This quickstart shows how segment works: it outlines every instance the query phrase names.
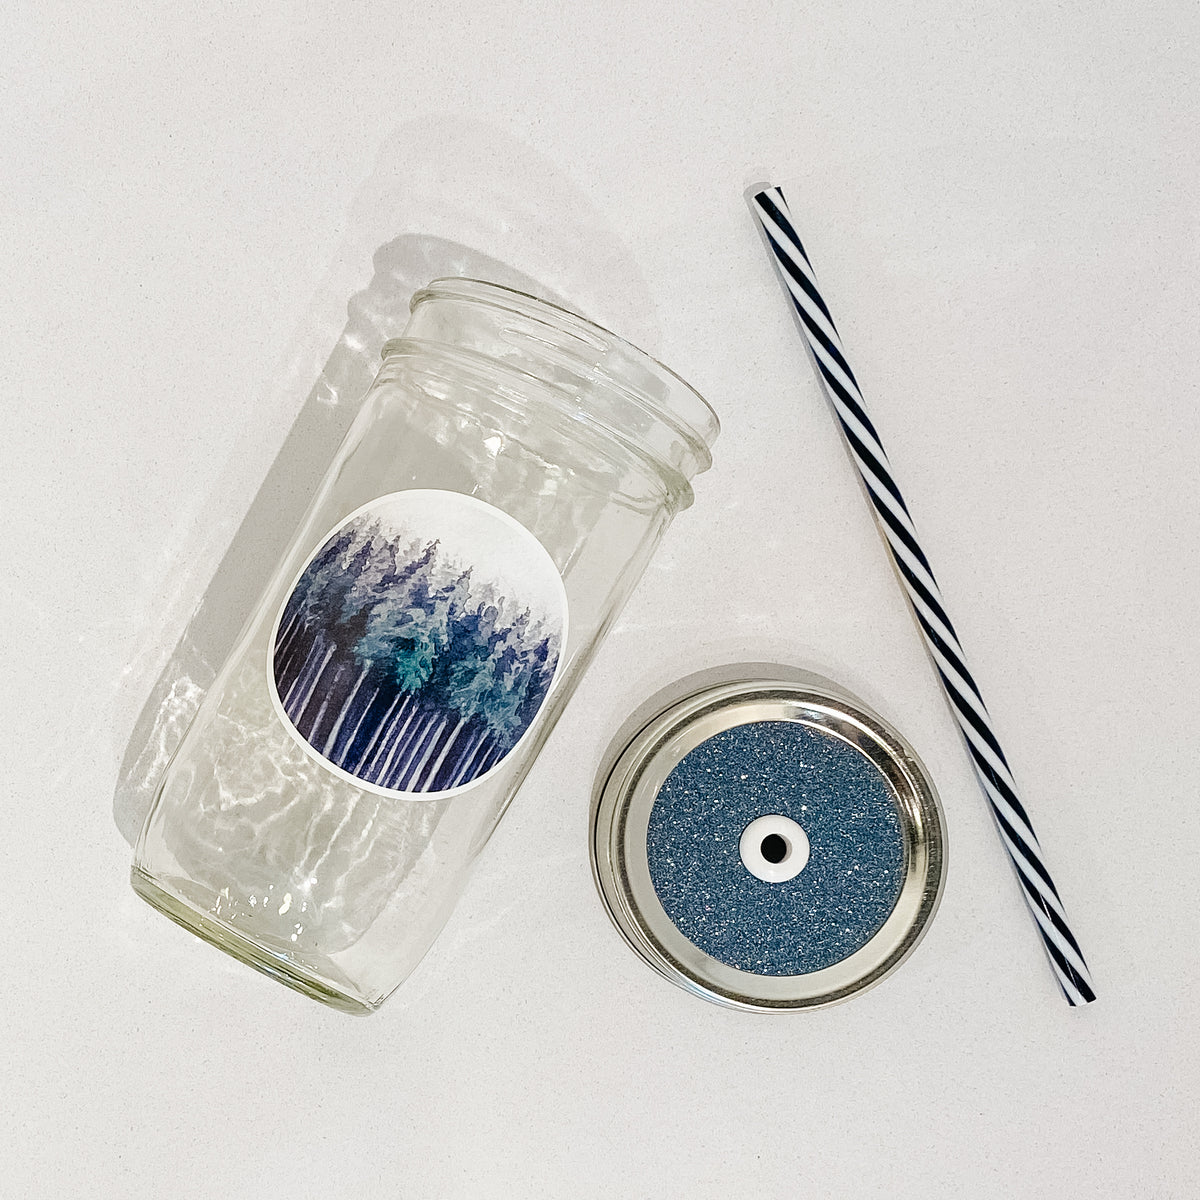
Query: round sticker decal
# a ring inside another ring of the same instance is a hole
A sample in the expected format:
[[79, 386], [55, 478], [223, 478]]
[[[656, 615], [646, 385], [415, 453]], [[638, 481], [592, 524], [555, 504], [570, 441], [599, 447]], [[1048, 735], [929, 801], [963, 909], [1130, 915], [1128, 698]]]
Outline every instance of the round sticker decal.
[[502, 511], [473, 497], [448, 491], [414, 490], [384, 496], [355, 511], [329, 535], [300, 573], [280, 613], [270, 641], [270, 679], [274, 701], [288, 729], [311, 754], [358, 785], [377, 792], [432, 799], [462, 790], [494, 772], [530, 729], [556, 677], [567, 632], [567, 600], [561, 577], [550, 555], [529, 531]]

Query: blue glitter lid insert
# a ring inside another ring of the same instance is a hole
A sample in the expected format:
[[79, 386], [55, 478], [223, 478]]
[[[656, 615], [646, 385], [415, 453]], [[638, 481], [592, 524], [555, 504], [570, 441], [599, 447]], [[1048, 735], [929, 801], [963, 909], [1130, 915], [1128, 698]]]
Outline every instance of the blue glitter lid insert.
[[[655, 891], [669, 919], [688, 940], [714, 959], [737, 969], [765, 976], [802, 976], [832, 966], [861, 948], [877, 933], [897, 904], [905, 871], [903, 834], [892, 791], [878, 768], [860, 751], [833, 734], [798, 721], [770, 720], [741, 724], [716, 733], [686, 754], [663, 783], [651, 809], [647, 834], [648, 866]], [[775, 813], [791, 818], [805, 830], [812, 848], [807, 866], [790, 881], [771, 883], [754, 877], [741, 861], [738, 844], [745, 827], [760, 816]]]

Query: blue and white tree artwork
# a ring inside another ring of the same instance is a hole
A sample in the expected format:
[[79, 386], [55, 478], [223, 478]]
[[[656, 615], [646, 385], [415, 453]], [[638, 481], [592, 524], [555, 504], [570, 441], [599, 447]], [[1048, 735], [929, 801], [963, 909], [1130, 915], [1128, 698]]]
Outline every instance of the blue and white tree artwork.
[[554, 680], [566, 634], [566, 599], [561, 577], [548, 553], [527, 530], [501, 511], [472, 497], [444, 491], [416, 490], [388, 495], [355, 512], [327, 538], [301, 573], [280, 614], [270, 650], [275, 699], [291, 727], [310, 751], [373, 791], [431, 796], [456, 791], [486, 776], [506, 757], [532, 724]]

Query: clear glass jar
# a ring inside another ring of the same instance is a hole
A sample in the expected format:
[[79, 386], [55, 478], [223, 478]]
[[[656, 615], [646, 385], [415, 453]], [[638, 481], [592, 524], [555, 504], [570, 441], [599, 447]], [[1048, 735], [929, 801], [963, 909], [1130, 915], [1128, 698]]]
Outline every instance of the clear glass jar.
[[463, 887], [468, 867], [482, 849], [674, 515], [692, 502], [691, 477], [709, 466], [719, 422], [705, 401], [682, 380], [630, 344], [569, 312], [497, 285], [451, 278], [417, 293], [405, 335], [386, 344], [381, 369], [290, 546], [170, 764], [135, 849], [132, 886], [147, 901], [203, 938], [304, 993], [347, 1011], [371, 1012], [405, 979], [438, 934]]

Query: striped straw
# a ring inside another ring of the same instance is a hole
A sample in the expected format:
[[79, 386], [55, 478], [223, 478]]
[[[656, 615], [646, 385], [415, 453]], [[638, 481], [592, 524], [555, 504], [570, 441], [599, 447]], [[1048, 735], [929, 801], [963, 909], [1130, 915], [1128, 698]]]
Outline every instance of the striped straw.
[[976, 683], [967, 668], [962, 650], [927, 559], [920, 546], [913, 523], [841, 345], [831, 314], [820, 294], [810, 261], [795, 231], [784, 197], [777, 187], [755, 187], [747, 197], [764, 234], [860, 476], [972, 760], [976, 772], [1056, 976], [1069, 1005], [1089, 1004], [1095, 997], [1089, 972], [1054, 884]]

